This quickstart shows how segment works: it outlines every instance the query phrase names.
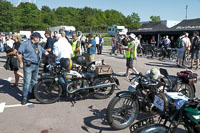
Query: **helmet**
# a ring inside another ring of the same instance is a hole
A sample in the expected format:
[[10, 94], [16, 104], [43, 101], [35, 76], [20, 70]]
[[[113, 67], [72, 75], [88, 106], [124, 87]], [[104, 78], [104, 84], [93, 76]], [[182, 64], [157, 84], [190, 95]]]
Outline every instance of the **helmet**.
[[62, 58], [61, 57], [60, 62], [61, 67], [66, 68], [64, 69], [68, 70], [72, 68], [72, 60], [68, 58]]
[[72, 58], [73, 62], [77, 64], [82, 65], [85, 63], [85, 60], [83, 56], [79, 56]]

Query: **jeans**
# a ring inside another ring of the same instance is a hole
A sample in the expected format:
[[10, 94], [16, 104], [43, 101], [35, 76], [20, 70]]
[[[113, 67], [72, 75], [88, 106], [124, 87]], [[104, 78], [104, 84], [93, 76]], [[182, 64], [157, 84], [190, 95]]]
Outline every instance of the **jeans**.
[[23, 93], [23, 98], [26, 99], [27, 99], [28, 95], [28, 93], [31, 93], [32, 92], [32, 88], [33, 88], [37, 81], [39, 68], [39, 65], [31, 64], [29, 65], [31, 66], [26, 66], [25, 62], [24, 64], [23, 72], [24, 74], [24, 78]]
[[2, 51], [4, 51], [4, 46], [2, 42], [0, 42], [0, 51], [4, 52]]

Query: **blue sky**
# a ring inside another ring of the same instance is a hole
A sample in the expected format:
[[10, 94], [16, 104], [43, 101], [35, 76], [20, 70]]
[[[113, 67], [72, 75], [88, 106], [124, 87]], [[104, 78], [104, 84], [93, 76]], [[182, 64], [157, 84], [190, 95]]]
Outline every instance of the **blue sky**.
[[[130, 13], [134, 12], [138, 13], [141, 19], [141, 21], [148, 21], [150, 20], [150, 16], [160, 16], [162, 20], [176, 20], [180, 21], [184, 19], [185, 19], [186, 10], [185, 9], [187, 4], [188, 6], [188, 19], [199, 18], [200, 18], [200, 0], [36, 0], [36, 5], [40, 8], [44, 5], [45, 5], [51, 8], [51, 9], [61, 7], [71, 7], [82, 8], [86, 6], [89, 7], [93, 8], [102, 9], [103, 11], [107, 9], [114, 9], [120, 12], [126, 16], [132, 14]], [[15, 5], [17, 4], [19, 0], [6, 0], [11, 2]], [[23, 1], [28, 1], [26, 0], [20, 0]]]

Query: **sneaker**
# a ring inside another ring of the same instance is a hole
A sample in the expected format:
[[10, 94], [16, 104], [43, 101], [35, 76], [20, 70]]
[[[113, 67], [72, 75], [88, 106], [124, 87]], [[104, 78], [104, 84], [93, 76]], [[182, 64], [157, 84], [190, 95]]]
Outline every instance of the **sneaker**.
[[23, 105], [27, 104], [27, 99], [25, 99], [23, 98], [21, 102], [22, 106]]

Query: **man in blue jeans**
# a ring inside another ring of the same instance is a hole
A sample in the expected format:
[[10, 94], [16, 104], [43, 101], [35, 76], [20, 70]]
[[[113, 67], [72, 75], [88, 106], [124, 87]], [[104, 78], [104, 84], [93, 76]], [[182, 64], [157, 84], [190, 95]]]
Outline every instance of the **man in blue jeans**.
[[33, 96], [32, 88], [33, 88], [37, 81], [38, 74], [39, 68], [39, 64], [42, 57], [42, 54], [48, 54], [48, 52], [43, 49], [39, 44], [41, 36], [40, 33], [36, 32], [32, 34], [31, 40], [28, 40], [22, 43], [19, 48], [18, 51], [18, 58], [21, 70], [22, 69], [23, 69], [24, 77], [23, 94], [21, 104], [24, 105], [27, 103], [28, 97], [29, 99], [32, 95]]

